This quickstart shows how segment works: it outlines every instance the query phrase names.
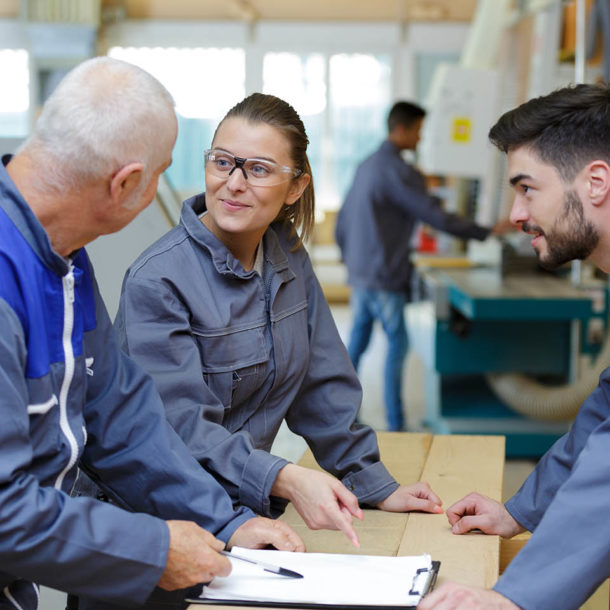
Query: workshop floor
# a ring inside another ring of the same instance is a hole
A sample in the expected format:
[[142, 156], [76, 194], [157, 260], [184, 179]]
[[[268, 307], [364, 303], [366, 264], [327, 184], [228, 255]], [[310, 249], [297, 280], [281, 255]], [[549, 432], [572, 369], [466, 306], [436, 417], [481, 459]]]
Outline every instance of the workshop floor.
[[[362, 358], [361, 375], [364, 391], [364, 398], [360, 416], [362, 421], [379, 430], [385, 430], [385, 417], [382, 396], [382, 364], [385, 352], [385, 339], [381, 330], [376, 328], [369, 348]], [[412, 431], [417, 431], [417, 423], [421, 420], [424, 409], [424, 399], [421, 385], [416, 380], [422, 379], [422, 363], [415, 354], [411, 353], [407, 357], [404, 394], [406, 398], [407, 419]], [[505, 500], [515, 493], [536, 463], [529, 460], [508, 460], [505, 469], [504, 494]], [[273, 449], [274, 453], [295, 461], [299, 459], [306, 447], [305, 442], [291, 433], [284, 425], [280, 431]], [[56, 591], [42, 587], [39, 610], [65, 610], [65, 595]], [[348, 305], [332, 305], [332, 312], [342, 337], [345, 341], [352, 322]]]

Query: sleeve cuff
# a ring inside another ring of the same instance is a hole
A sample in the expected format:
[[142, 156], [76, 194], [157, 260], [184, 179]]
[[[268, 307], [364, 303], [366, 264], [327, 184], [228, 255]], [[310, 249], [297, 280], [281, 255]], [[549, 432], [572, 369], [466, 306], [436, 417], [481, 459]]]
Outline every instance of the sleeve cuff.
[[506, 586], [500, 581], [492, 588], [495, 591], [512, 602], [520, 608], [524, 610], [529, 609], [533, 610], [533, 606], [530, 606], [527, 602], [527, 600], [521, 599], [523, 597], [522, 592], [524, 586], [520, 583], [515, 583], [516, 586]]
[[257, 516], [248, 508], [244, 506], [240, 506], [236, 512], [236, 517], [224, 526], [221, 530], [214, 534], [216, 538], [220, 539], [226, 544], [237, 529], [247, 521]]
[[527, 530], [533, 532], [537, 524], [533, 522], [520, 512], [517, 505], [517, 501], [515, 496], [514, 496], [505, 503], [505, 507], [511, 516], [523, 527]]
[[287, 460], [272, 455], [265, 451], [255, 450], [250, 455], [245, 465], [242, 476], [242, 482], [239, 492], [240, 503], [250, 507], [259, 515], [270, 517], [276, 516], [281, 504], [275, 500], [272, 509], [270, 494], [274, 482], [280, 469], [289, 463]]
[[[148, 583], [140, 585], [133, 600], [139, 603], [143, 603], [147, 597], [154, 589], [166, 568], [169, 551], [170, 541], [170, 537], [169, 528], [166, 522], [156, 517], [149, 515], [145, 516], [154, 519], [154, 525], [158, 527], [158, 553], [154, 561], [157, 567], [151, 570], [145, 577], [148, 578]], [[148, 531], [152, 531], [151, 522], [146, 526]]]
[[365, 504], [375, 506], [387, 497], [397, 489], [399, 485], [388, 471], [382, 462], [377, 462], [360, 471], [346, 475], [342, 481], [347, 488], [355, 494], [361, 504]]

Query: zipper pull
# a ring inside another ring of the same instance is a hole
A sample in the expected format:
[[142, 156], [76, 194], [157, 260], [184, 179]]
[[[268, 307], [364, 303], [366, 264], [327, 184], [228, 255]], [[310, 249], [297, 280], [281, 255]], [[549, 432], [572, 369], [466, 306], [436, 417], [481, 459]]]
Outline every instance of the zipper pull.
[[73, 272], [73, 268], [71, 265], [68, 272], [64, 278], [64, 284], [67, 290], [69, 303], [73, 304], [75, 299], [74, 292], [74, 288], [75, 284]]

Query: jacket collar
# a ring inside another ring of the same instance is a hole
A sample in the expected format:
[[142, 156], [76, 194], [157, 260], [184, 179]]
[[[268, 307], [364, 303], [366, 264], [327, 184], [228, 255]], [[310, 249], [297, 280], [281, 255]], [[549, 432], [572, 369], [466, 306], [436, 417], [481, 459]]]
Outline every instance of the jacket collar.
[[[254, 277], [255, 270], [245, 271], [240, 263], [231, 253], [228, 249], [201, 221], [199, 217], [206, 210], [205, 193], [201, 193], [186, 200], [183, 204], [180, 221], [191, 238], [210, 253], [215, 268], [221, 274], [232, 274], [239, 277], [246, 278]], [[288, 260], [273, 225], [268, 228], [263, 237], [263, 241], [265, 261], [271, 264], [275, 272], [289, 271], [289, 276], [294, 277], [289, 268]]]
[[388, 139], [386, 139], [381, 145], [379, 150], [385, 152], [383, 153], [388, 153], [400, 156], [400, 151], [397, 146]]
[[1, 160], [0, 167], [0, 207], [8, 216], [41, 261], [57, 275], [62, 276], [68, 272], [69, 267], [67, 262], [53, 249], [48, 235], [8, 174], [6, 168], [13, 155], [4, 155]]

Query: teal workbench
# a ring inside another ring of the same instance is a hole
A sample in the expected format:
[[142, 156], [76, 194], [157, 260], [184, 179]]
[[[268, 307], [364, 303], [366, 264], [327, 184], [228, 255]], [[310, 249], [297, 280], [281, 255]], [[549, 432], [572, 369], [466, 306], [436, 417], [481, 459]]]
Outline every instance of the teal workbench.
[[569, 421], [558, 422], [540, 421], [517, 414], [496, 398], [485, 378], [488, 373], [524, 373], [548, 384], [568, 383], [574, 378], [576, 365], [582, 354], [595, 355], [600, 343], [591, 342], [589, 330], [592, 319], [605, 324], [607, 308], [606, 282], [592, 279], [586, 286], [574, 287], [568, 279], [540, 271], [502, 277], [498, 268], [419, 269], [420, 283], [424, 288], [425, 300], [408, 306], [407, 320], [411, 347], [422, 358], [425, 368], [425, 426], [434, 433], [503, 434], [507, 437], [506, 450], [509, 457], [542, 455], [554, 441], [568, 429]]

